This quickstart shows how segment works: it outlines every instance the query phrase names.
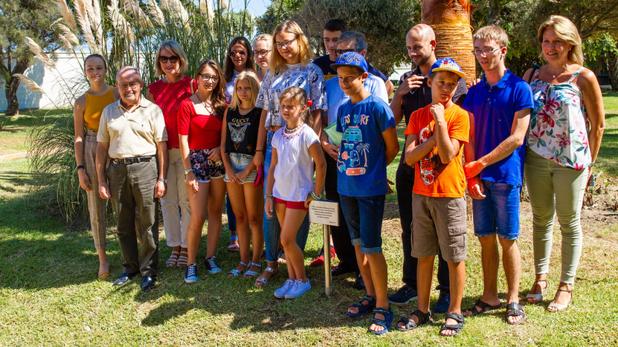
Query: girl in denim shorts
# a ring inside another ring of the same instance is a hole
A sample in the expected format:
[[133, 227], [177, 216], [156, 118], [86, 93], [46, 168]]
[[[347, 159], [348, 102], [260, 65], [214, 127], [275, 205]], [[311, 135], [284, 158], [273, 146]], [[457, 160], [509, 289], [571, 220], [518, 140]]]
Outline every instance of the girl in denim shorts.
[[[239, 73], [234, 84], [234, 90], [231, 103], [223, 118], [221, 133], [221, 155], [225, 170], [225, 180], [228, 194], [236, 220], [236, 224], [240, 249], [240, 263], [228, 272], [229, 277], [237, 277], [241, 274], [245, 277], [256, 277], [262, 269], [260, 260], [263, 248], [263, 239], [261, 217], [263, 203], [262, 186], [257, 174], [259, 169], [253, 163], [253, 158], [256, 152], [262, 152], [262, 148], [256, 148], [260, 117], [262, 109], [254, 107], [259, 89], [259, 82], [256, 74], [250, 71], [244, 71]], [[253, 245], [253, 251], [250, 261], [250, 240]]]
[[216, 248], [220, 233], [222, 223], [221, 218], [225, 193], [224, 168], [220, 153], [222, 118], [226, 107], [224, 93], [225, 81], [221, 70], [217, 63], [212, 60], [206, 60], [201, 63], [196, 72], [197, 91], [189, 98], [182, 101], [178, 114], [178, 132], [191, 213], [187, 238], [188, 258], [184, 279], [186, 283], [193, 283], [198, 280], [196, 259], [198, 253], [203, 224], [208, 215], [208, 240], [205, 263], [206, 268], [211, 275], [222, 272], [215, 259]]

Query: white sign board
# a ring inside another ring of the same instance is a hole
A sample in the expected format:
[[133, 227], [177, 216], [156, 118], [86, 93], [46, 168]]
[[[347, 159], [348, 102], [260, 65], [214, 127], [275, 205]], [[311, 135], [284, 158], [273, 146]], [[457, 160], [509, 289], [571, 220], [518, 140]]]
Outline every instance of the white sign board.
[[311, 223], [334, 226], [339, 226], [338, 203], [330, 201], [319, 201], [315, 200], [310, 203], [309, 209], [309, 215]]

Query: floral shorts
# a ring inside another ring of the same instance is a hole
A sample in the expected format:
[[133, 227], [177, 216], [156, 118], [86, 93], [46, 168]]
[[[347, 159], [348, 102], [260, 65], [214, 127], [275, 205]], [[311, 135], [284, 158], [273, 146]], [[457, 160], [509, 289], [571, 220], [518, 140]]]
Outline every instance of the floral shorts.
[[222, 160], [214, 161], [208, 159], [211, 149], [201, 149], [199, 150], [190, 150], [189, 157], [192, 169], [197, 181], [200, 183], [208, 183], [212, 179], [222, 178], [226, 174]]

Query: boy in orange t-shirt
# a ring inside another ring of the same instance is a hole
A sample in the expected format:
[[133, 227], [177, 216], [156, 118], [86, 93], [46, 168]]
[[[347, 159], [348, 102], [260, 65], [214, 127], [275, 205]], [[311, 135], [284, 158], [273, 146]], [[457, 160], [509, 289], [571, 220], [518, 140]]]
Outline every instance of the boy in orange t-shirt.
[[418, 305], [416, 310], [407, 317], [402, 317], [397, 324], [398, 330], [408, 330], [430, 322], [431, 314], [429, 310], [431, 284], [433, 272], [434, 257], [440, 252], [448, 264], [450, 284], [450, 305], [446, 314], [446, 320], [439, 333], [444, 336], [455, 336], [463, 327], [463, 318], [461, 308], [465, 278], [466, 236], [467, 229], [465, 192], [466, 184], [462, 161], [463, 145], [468, 142], [470, 125], [468, 113], [451, 101], [460, 78], [464, 77], [463, 69], [451, 58], [438, 59], [432, 66], [429, 81], [432, 93], [432, 103], [412, 113], [411, 118], [405, 133], [407, 135], [405, 155], [405, 160], [408, 165], [416, 165], [413, 193], [412, 255], [418, 258], [417, 278], [418, 288]]

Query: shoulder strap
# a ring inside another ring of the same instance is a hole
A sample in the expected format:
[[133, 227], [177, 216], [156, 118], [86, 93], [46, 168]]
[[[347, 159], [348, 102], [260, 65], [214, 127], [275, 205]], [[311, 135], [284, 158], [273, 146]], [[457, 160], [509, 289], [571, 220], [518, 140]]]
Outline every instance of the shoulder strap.
[[575, 81], [581, 72], [582, 72], [584, 68], [583, 66], [581, 67], [573, 73], [567, 82], [571, 83], [571, 82]]
[[532, 71], [528, 78], [526, 82], [529, 84], [530, 84], [533, 78], [534, 78], [538, 71], [538, 69], [535, 64], [535, 66], [532, 67]]

